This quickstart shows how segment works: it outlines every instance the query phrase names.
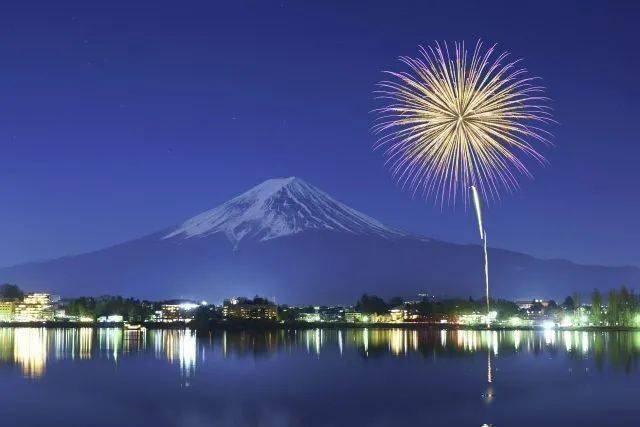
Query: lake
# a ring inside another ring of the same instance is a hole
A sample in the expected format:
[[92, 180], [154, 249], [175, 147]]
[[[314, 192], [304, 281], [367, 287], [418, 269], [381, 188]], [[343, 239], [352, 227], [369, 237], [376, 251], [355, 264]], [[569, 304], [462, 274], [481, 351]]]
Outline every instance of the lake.
[[476, 331], [427, 329], [340, 329], [283, 330], [252, 332], [214, 332], [202, 338], [187, 330], [124, 331], [120, 329], [90, 329], [0, 328], [0, 422], [2, 426], [275, 426], [396, 426], [400, 425], [455, 426], [638, 425], [640, 414], [637, 394], [640, 389], [640, 332], [494, 331]]

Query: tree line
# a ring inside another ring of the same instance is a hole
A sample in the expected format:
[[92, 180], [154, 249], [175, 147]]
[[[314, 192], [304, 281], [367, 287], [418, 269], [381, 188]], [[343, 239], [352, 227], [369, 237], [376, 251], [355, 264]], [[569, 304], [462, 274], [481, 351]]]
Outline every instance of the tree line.
[[[406, 302], [400, 297], [394, 297], [386, 301], [379, 296], [363, 294], [354, 307], [359, 312], [370, 314], [383, 314], [387, 313], [394, 308], [410, 308], [420, 315], [426, 317], [461, 315], [486, 312], [486, 302], [484, 299], [462, 298], [450, 298], [439, 300], [433, 300], [426, 297], [417, 302], [412, 303]], [[491, 310], [497, 311], [500, 317], [509, 317], [518, 314], [518, 306], [513, 302], [500, 299], [490, 299]]]

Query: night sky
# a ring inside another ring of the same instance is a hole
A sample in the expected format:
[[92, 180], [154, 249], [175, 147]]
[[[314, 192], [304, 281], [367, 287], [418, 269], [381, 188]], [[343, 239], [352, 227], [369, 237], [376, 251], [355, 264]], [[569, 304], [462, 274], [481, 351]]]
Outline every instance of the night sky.
[[543, 150], [551, 166], [534, 170], [536, 180], [523, 182], [521, 192], [489, 207], [485, 217], [490, 244], [547, 258], [565, 258], [586, 263], [640, 265], [639, 129], [640, 3], [636, 1], [466, 2], [343, 2], [238, 1], [218, 2], [86, 2], [4, 2], [0, 15], [0, 163], [0, 236], [0, 266], [98, 249], [158, 230], [214, 206], [270, 177], [295, 175], [391, 226], [453, 242], [477, 242], [477, 233], [472, 212], [444, 210], [400, 191], [384, 168], [381, 153], [372, 152], [373, 85], [382, 78], [382, 70], [399, 68], [398, 55], [416, 55], [418, 45], [440, 40], [475, 42], [479, 37], [523, 58], [530, 73], [542, 76], [555, 110], [555, 148]]

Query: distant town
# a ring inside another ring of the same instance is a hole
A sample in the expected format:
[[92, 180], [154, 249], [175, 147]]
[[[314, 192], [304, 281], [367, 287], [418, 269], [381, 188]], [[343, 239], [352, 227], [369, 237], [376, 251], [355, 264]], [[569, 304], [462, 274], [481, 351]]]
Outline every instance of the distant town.
[[117, 296], [85, 297], [67, 299], [41, 292], [25, 293], [16, 285], [6, 284], [0, 286], [0, 324], [65, 324], [121, 325], [127, 328], [185, 326], [200, 328], [211, 328], [218, 325], [243, 323], [248, 326], [251, 322], [264, 325], [291, 324], [302, 325], [306, 324], [341, 325], [430, 324], [457, 327], [477, 327], [489, 325], [498, 328], [631, 328], [640, 327], [640, 298], [624, 287], [607, 293], [606, 300], [596, 289], [585, 300], [578, 294], [568, 296], [561, 302], [545, 299], [515, 301], [491, 300], [488, 314], [485, 301], [480, 299], [439, 298], [424, 292], [411, 299], [395, 297], [388, 300], [372, 295], [364, 295], [351, 306], [294, 306], [283, 304], [278, 305], [268, 299], [257, 296], [253, 298], [237, 297], [227, 299], [220, 305], [209, 304], [205, 301], [179, 300], [159, 301], [155, 302]]

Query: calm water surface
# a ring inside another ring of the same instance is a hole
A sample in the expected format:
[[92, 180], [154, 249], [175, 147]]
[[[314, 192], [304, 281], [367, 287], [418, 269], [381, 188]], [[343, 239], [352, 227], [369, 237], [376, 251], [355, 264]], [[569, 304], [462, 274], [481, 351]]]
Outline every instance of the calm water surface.
[[0, 328], [0, 421], [2, 426], [317, 426], [384, 426], [395, 425], [445, 426], [526, 426], [559, 425], [564, 426], [639, 425], [640, 332], [462, 331], [382, 329], [313, 330], [254, 332], [216, 332], [207, 337], [197, 337], [190, 331], [159, 331], [135, 332], [116, 329], [68, 329]]

